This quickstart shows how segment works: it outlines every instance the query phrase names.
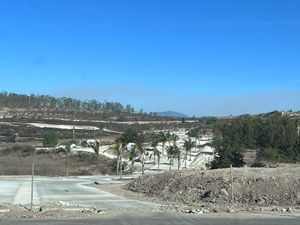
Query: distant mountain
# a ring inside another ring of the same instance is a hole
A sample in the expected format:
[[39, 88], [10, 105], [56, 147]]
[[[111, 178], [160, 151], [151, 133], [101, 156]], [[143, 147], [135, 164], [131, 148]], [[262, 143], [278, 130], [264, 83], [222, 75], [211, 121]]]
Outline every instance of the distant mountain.
[[158, 117], [159, 116], [168, 117], [189, 117], [185, 114], [173, 111], [166, 111], [164, 112], [157, 112]]

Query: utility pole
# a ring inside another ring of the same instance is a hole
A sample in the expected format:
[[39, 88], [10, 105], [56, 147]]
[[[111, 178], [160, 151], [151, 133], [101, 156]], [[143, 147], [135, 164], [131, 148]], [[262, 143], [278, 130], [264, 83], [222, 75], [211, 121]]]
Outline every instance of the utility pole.
[[31, 95], [29, 95], [28, 104], [29, 108], [31, 104]]
[[75, 127], [73, 126], [72, 134], [73, 140], [74, 142], [75, 138]]
[[122, 178], [122, 157], [123, 153], [122, 144], [120, 146], [121, 153], [120, 151], [120, 181]]
[[32, 167], [32, 171], [31, 186], [31, 203], [30, 210], [33, 211], [33, 195], [34, 181], [34, 174], [35, 170], [34, 172], [35, 168], [35, 165], [33, 160]]
[[232, 165], [230, 165], [230, 169], [231, 183], [231, 203], [234, 204], [234, 185], [233, 184], [234, 180], [233, 169]]

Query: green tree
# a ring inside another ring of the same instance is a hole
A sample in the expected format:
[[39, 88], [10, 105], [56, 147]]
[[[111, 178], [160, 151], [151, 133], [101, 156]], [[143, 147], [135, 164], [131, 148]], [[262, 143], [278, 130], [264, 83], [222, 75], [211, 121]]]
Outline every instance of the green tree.
[[217, 154], [215, 158], [211, 164], [211, 168], [213, 169], [220, 168], [225, 168], [230, 167], [231, 164], [234, 167], [241, 167], [245, 165], [245, 163], [243, 160], [243, 155], [241, 152], [241, 147], [238, 145], [231, 145], [227, 143], [222, 140], [215, 140], [213, 144], [217, 152]]
[[154, 164], [155, 162], [155, 156], [157, 159], [157, 169], [159, 173], [160, 159], [161, 153], [157, 147], [158, 145], [158, 141], [155, 137], [154, 140], [153, 139], [151, 146], [152, 144], [153, 149], [154, 159]]
[[139, 157], [140, 153], [140, 148], [142, 147], [138, 144], [135, 144], [133, 148], [132, 147], [129, 153], [129, 159], [131, 163], [130, 170], [132, 174], [134, 171], [134, 163], [137, 157]]
[[170, 138], [173, 143], [173, 145], [176, 145], [176, 143], [179, 139], [178, 135], [177, 135], [173, 133], [173, 135], [172, 133]]
[[124, 146], [128, 144], [129, 143], [140, 143], [140, 145], [143, 141], [143, 136], [138, 134], [139, 133], [135, 130], [131, 128], [127, 129], [121, 136], [118, 140], [121, 141]]
[[195, 142], [191, 140], [190, 136], [187, 141], [186, 139], [184, 143], [185, 155], [185, 167], [186, 169], [186, 165], [188, 153], [190, 153], [190, 161], [191, 159], [191, 152], [192, 148], [196, 147], [195, 146]]
[[171, 170], [172, 163], [174, 159], [175, 158], [179, 159], [178, 161], [180, 161], [180, 149], [179, 148], [177, 145], [171, 145], [173, 146], [168, 146], [167, 149], [167, 153], [169, 160], [169, 170]]
[[162, 143], [162, 154], [164, 153], [165, 149], [165, 145], [168, 140], [168, 136], [163, 132], [159, 132], [157, 136], [158, 140], [158, 141]]
[[142, 146], [141, 144], [137, 144], [133, 147], [137, 150], [134, 151], [137, 151], [137, 155], [139, 156], [142, 166], [142, 175], [144, 175], [145, 158], [145, 150]]
[[43, 146], [46, 147], [53, 147], [57, 146], [59, 137], [57, 133], [53, 132], [49, 132], [51, 133], [48, 133], [44, 136], [43, 141]]

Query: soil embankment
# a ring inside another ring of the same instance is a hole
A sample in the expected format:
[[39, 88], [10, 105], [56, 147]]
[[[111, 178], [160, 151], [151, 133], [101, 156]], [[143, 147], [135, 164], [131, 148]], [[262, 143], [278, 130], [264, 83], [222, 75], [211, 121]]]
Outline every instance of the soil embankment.
[[[124, 188], [133, 192], [141, 193], [148, 197], [156, 198], [168, 203], [182, 204], [186, 206], [203, 207], [208, 207], [216, 211], [228, 210], [228, 207], [232, 207], [231, 200], [231, 182], [229, 169], [218, 169], [220, 170], [202, 171], [185, 171], [179, 172], [175, 171], [141, 177], [126, 184]], [[283, 165], [277, 168], [234, 168], [234, 204], [236, 208], [247, 210], [259, 207], [272, 207], [272, 211], [280, 210], [281, 207], [288, 211], [293, 209], [299, 209], [300, 203], [300, 165]]]

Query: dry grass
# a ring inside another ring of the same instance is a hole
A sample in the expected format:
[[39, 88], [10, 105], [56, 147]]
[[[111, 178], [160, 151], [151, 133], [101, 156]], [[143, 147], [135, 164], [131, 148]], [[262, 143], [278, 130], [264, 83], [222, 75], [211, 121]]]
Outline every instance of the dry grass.
[[38, 154], [34, 156], [33, 152], [34, 150], [31, 146], [27, 145], [20, 145], [16, 144], [7, 146], [0, 149], [0, 175], [27, 175], [31, 174], [32, 164], [33, 160], [35, 163], [35, 174], [43, 176], [65, 176], [67, 173], [68, 163], [69, 167], [68, 175], [81, 175], [104, 174], [114, 174], [116, 169], [115, 163], [114, 161], [102, 156], [99, 157], [99, 162], [98, 167], [96, 160], [95, 155], [90, 153], [81, 153], [73, 155], [68, 158], [65, 154], [61, 153], [48, 153]]

